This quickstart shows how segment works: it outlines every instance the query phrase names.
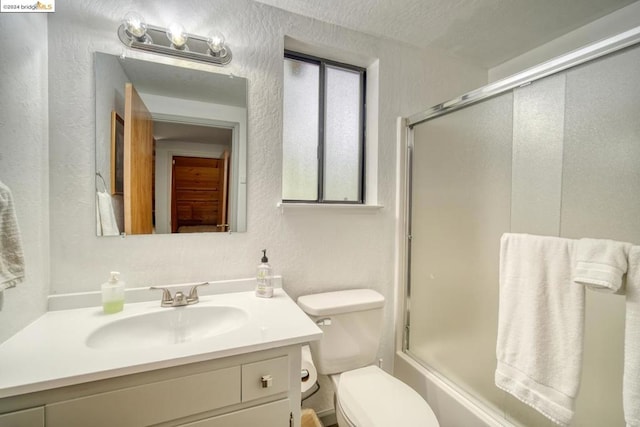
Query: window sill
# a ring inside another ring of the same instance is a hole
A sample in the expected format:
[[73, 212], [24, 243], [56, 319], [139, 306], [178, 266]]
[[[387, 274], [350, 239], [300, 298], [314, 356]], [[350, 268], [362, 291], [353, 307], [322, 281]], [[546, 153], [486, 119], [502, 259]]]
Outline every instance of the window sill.
[[384, 208], [384, 205], [358, 204], [326, 203], [312, 203], [280, 202], [276, 205], [282, 212], [287, 211], [301, 211], [305, 210], [328, 211], [341, 211], [364, 212], [373, 212], [378, 211]]

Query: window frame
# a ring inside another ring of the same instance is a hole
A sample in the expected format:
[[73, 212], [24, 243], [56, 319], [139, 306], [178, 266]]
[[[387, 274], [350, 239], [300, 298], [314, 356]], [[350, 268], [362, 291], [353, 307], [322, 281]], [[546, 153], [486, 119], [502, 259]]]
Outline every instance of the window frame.
[[[363, 205], [367, 202], [365, 198], [366, 192], [365, 184], [366, 180], [366, 86], [366, 68], [314, 56], [285, 49], [284, 54], [284, 59], [290, 59], [319, 65], [318, 92], [319, 96], [318, 123], [318, 144], [317, 148], [318, 168], [317, 199], [313, 200], [283, 199], [283, 203], [333, 204], [342, 204]], [[325, 135], [326, 99], [326, 67], [336, 68], [355, 72], [360, 75], [359, 119], [358, 164], [358, 199], [346, 201], [342, 200], [328, 200], [324, 198], [325, 157], [326, 153]]]

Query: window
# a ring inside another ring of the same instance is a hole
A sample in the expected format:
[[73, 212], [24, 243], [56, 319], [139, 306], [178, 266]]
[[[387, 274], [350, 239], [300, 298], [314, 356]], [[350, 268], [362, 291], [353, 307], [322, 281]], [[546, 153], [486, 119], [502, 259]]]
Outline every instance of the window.
[[285, 50], [284, 67], [283, 188], [283, 201], [289, 202], [344, 203], [364, 203], [364, 183], [365, 69]]

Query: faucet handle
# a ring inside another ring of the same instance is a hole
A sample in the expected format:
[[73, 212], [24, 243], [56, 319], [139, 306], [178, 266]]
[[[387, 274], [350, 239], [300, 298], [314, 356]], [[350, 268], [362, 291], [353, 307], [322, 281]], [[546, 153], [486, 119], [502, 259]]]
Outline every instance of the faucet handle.
[[209, 285], [209, 282], [204, 282], [193, 286], [190, 291], [188, 297], [189, 302], [193, 303], [199, 301], [199, 297], [198, 295], [197, 288], [201, 286], [205, 286]]
[[181, 291], [177, 291], [173, 299], [172, 306], [181, 306], [189, 304], [189, 301], [187, 296]]
[[169, 289], [168, 288], [152, 286], [148, 289], [153, 290], [162, 290], [163, 292], [162, 300], [161, 301], [161, 305], [164, 306], [171, 305], [173, 302], [173, 298]]

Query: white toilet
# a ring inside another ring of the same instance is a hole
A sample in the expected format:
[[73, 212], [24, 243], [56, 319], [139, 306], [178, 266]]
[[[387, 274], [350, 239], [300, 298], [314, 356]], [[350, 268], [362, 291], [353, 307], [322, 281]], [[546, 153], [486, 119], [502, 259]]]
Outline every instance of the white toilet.
[[310, 343], [311, 351], [318, 373], [331, 376], [336, 393], [335, 402], [336, 416], [339, 427], [387, 427], [392, 426], [415, 427], [438, 427], [439, 424], [432, 410], [419, 394], [402, 382], [373, 364], [377, 353], [382, 328], [384, 297], [377, 292], [369, 289], [348, 290], [316, 294], [299, 297], [297, 301], [299, 306], [314, 320], [323, 331], [323, 339]]

